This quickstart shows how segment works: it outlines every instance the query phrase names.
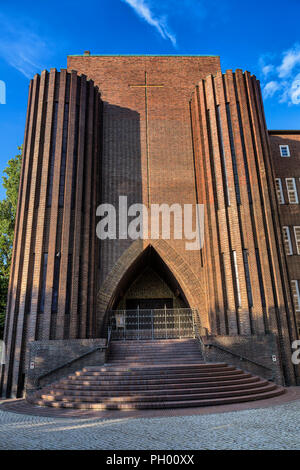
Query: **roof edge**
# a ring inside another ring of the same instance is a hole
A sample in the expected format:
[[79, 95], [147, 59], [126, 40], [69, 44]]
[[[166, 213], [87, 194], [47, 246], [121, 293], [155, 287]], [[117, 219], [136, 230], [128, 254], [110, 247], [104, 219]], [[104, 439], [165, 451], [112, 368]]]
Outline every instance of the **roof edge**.
[[300, 134], [300, 130], [299, 129], [297, 130], [268, 130], [268, 133], [271, 135], [285, 135], [296, 134], [296, 135]]
[[87, 55], [83, 54], [70, 54], [66, 56], [69, 57], [120, 57], [216, 57], [220, 58], [220, 56], [218, 55], [204, 54], [91, 54]]

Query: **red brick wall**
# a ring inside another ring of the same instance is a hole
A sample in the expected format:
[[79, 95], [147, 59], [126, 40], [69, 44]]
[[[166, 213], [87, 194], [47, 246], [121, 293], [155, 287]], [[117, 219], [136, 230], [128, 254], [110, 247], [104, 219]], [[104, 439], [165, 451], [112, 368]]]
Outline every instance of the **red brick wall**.
[[[104, 102], [104, 128], [102, 166], [102, 201], [115, 204], [118, 200], [119, 195], [128, 195], [129, 203], [148, 203], [147, 174], [147, 156], [146, 125], [148, 124], [148, 141], [150, 184], [150, 203], [196, 203], [196, 197], [189, 101], [193, 90], [198, 81], [209, 73], [216, 73], [220, 68], [219, 57], [162, 57], [140, 56], [125, 57], [103, 56], [68, 56], [68, 69], [84, 73], [98, 85]], [[122, 254], [132, 244], [130, 240], [102, 242], [100, 280], [104, 280]], [[199, 277], [201, 269], [199, 252], [187, 252], [183, 240], [170, 240], [171, 244], [189, 264]], [[149, 84], [163, 85], [163, 88], [148, 88], [148, 123], [145, 114], [145, 88], [132, 88], [128, 85], [142, 84], [145, 82], [145, 72], [147, 72]], [[202, 276], [199, 281], [203, 283]]]
[[[293, 255], [286, 257], [287, 261], [290, 280], [298, 280], [300, 288], [300, 254], [298, 256], [293, 227], [300, 226], [300, 204], [290, 204], [287, 191], [285, 178], [295, 178], [295, 180], [298, 196], [300, 202], [300, 135], [299, 131], [282, 131], [284, 132], [269, 131], [272, 156], [272, 161], [276, 178], [281, 178], [285, 204], [279, 204], [281, 222], [281, 226], [288, 226], [290, 230], [291, 239], [293, 250]], [[288, 145], [291, 157], [281, 157], [280, 152], [280, 145]], [[300, 333], [300, 312], [296, 313], [297, 324]]]

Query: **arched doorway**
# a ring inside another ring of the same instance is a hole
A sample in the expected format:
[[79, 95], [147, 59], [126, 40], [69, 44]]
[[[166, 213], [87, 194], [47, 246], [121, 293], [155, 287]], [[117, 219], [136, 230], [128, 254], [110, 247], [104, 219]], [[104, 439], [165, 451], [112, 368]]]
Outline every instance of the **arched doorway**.
[[122, 256], [104, 283], [98, 295], [98, 308], [97, 312], [100, 335], [104, 335], [108, 324], [118, 325], [120, 337], [123, 333], [123, 339], [135, 339], [136, 336], [147, 338], [187, 337], [192, 335], [193, 325], [195, 319], [199, 320], [198, 307], [202, 301], [203, 291], [199, 287], [199, 281], [181, 257], [164, 241], [159, 240], [142, 249], [139, 242], [134, 243]]

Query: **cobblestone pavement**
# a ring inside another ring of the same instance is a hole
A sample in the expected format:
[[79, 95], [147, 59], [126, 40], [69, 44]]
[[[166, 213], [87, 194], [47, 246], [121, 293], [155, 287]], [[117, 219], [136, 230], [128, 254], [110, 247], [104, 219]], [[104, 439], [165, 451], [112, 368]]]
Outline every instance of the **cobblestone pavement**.
[[18, 450], [33, 449], [56, 449], [61, 450], [65, 449], [132, 450], [169, 450], [228, 449], [300, 449], [300, 400], [283, 405], [261, 409], [254, 409], [217, 414], [152, 418], [122, 418], [106, 420], [97, 418], [79, 419], [52, 418], [18, 414], [0, 410], [0, 449]]

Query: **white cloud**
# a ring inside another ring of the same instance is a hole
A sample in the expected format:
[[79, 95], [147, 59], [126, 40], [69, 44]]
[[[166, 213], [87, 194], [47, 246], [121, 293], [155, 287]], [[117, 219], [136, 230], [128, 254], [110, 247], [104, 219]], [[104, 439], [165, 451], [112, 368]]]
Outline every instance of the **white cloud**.
[[273, 63], [267, 63], [266, 65], [265, 58], [269, 56], [263, 56], [259, 59], [259, 63], [263, 77], [262, 82], [263, 93], [265, 98], [272, 98], [276, 96], [278, 97], [279, 102], [291, 105], [300, 105], [300, 44], [297, 43], [277, 57], [277, 58], [273, 56]]
[[267, 64], [262, 67], [262, 71], [264, 75], [264, 76], [268, 76], [269, 75], [273, 72], [274, 68], [275, 67], [271, 64]]
[[163, 16], [159, 16], [155, 15], [152, 8], [150, 4], [145, 1], [147, 0], [121, 0], [126, 3], [133, 8], [137, 15], [140, 17], [150, 25], [154, 27], [159, 33], [163, 39], [170, 40], [174, 47], [176, 45], [176, 37], [171, 31], [167, 23], [167, 18]]
[[300, 65], [300, 46], [299, 44], [295, 44], [295, 46], [287, 51], [283, 53], [283, 59], [281, 65], [277, 68], [280, 79], [289, 76], [293, 71], [295, 67]]
[[43, 67], [42, 64], [42, 58], [47, 54], [48, 45], [36, 34], [29, 27], [17, 22], [15, 18], [12, 20], [0, 14], [0, 28], [1, 32], [0, 43], [0, 56], [9, 64], [16, 69], [26, 77], [31, 78], [35, 73], [40, 72]]
[[276, 92], [280, 89], [280, 86], [278, 82], [274, 81], [269, 81], [263, 88], [263, 93], [265, 98], [273, 97]]
[[300, 73], [298, 74], [297, 74], [292, 83], [290, 90], [290, 97], [292, 104], [300, 105]]

